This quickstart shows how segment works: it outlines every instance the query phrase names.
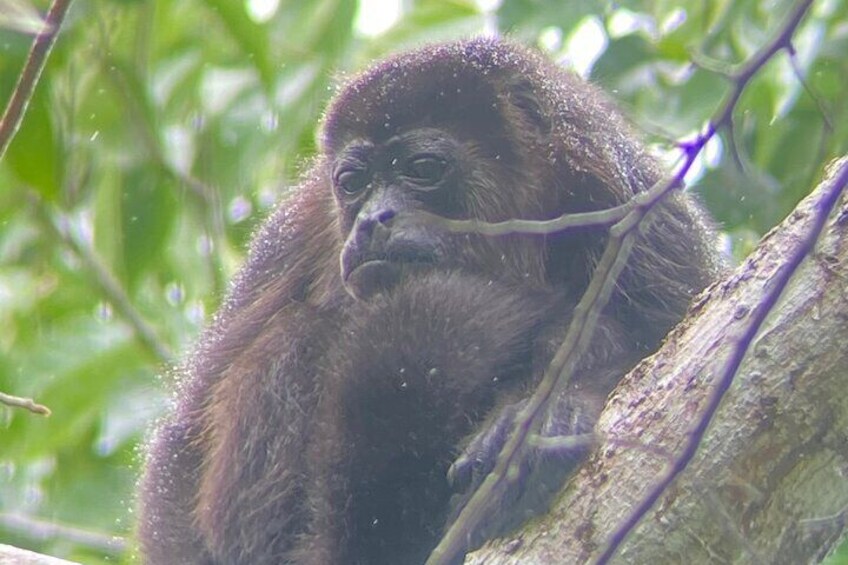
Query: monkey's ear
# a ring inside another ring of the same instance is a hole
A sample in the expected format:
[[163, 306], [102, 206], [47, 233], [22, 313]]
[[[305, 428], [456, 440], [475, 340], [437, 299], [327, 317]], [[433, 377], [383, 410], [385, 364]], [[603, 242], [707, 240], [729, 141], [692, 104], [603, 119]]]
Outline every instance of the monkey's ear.
[[537, 90], [529, 80], [521, 78], [508, 86], [508, 98], [511, 105], [518, 109], [526, 121], [537, 129], [540, 134], [545, 136], [549, 134], [553, 128], [552, 117], [552, 113], [545, 105], [538, 95]]

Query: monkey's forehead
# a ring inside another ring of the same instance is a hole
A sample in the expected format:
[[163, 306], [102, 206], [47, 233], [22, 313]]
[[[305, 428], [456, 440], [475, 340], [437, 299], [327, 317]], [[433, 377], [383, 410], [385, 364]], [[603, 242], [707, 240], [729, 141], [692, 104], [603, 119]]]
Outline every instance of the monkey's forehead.
[[324, 150], [333, 152], [354, 137], [364, 137], [378, 141], [395, 135], [402, 129], [416, 125], [444, 125], [477, 121], [490, 126], [502, 116], [499, 97], [512, 81], [524, 80], [541, 88], [546, 82], [544, 68], [547, 64], [540, 56], [510, 41], [494, 38], [477, 38], [471, 40], [430, 45], [386, 59], [351, 80], [332, 101], [325, 116], [322, 139]]
[[[391, 57], [356, 76], [344, 86], [328, 107], [321, 137], [323, 155], [331, 157], [352, 140], [359, 138], [381, 143], [410, 128], [431, 127], [447, 129], [461, 139], [484, 140], [499, 148], [508, 147], [522, 153], [525, 138], [543, 142], [551, 163], [567, 163], [573, 172], [595, 176], [612, 190], [626, 196], [644, 184], [651, 185], [659, 170], [654, 160], [648, 157], [616, 107], [600, 90], [532, 50], [500, 38], [478, 38], [470, 40], [432, 45]], [[534, 118], [542, 133], [529, 137], [523, 135], [534, 128]]]

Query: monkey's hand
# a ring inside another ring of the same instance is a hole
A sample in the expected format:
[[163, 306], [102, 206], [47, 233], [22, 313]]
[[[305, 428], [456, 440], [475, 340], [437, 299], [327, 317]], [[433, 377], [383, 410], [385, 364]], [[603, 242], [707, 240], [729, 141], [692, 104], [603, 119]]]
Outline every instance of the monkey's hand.
[[503, 406], [481, 431], [470, 440], [448, 471], [448, 479], [457, 494], [452, 501], [452, 514], [450, 522], [456, 519], [475, 492], [494, 468], [505, 445], [520, 426], [534, 426], [521, 449], [519, 460], [508, 469], [497, 495], [498, 500], [488, 501], [497, 511], [487, 513], [488, 519], [482, 524], [470, 524], [466, 536], [471, 542], [469, 548], [476, 547], [488, 539], [502, 535], [517, 527], [530, 518], [546, 511], [551, 501], [582, 458], [586, 455], [594, 437], [593, 430], [605, 398], [594, 391], [574, 389], [557, 396], [539, 423], [519, 421], [529, 399]]

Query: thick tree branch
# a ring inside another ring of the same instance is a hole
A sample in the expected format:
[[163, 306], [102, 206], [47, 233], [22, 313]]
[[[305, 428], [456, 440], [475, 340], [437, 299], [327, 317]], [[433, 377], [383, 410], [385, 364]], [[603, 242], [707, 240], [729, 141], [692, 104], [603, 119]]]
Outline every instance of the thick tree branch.
[[[846, 157], [834, 169], [832, 175], [762, 242], [756, 252], [728, 278], [710, 288], [657, 354], [643, 362], [626, 377], [610, 400], [600, 422], [601, 444], [571, 483], [552, 513], [523, 530], [517, 539], [503, 540], [469, 558], [471, 563], [580, 563], [599, 558], [622, 523], [640, 519], [640, 505], [649, 510], [617, 552], [622, 563], [724, 562], [800, 563], [822, 558], [846, 532], [842, 517], [848, 504], [847, 480], [848, 400], [844, 393], [848, 332], [848, 204], [843, 191], [848, 162]], [[829, 197], [842, 192], [840, 208], [832, 215], [812, 255], [803, 261], [753, 341], [702, 442], [698, 440], [710, 402], [717, 398], [748, 330], [754, 327], [758, 310], [774, 296], [786, 271], [809, 241]], [[687, 469], [680, 454], [673, 462], [657, 453], [684, 454], [690, 445], [700, 445]], [[657, 477], [676, 477], [668, 488], [661, 489]], [[644, 504], [654, 490], [660, 493], [657, 505]], [[676, 466], [686, 470], [677, 477]]]

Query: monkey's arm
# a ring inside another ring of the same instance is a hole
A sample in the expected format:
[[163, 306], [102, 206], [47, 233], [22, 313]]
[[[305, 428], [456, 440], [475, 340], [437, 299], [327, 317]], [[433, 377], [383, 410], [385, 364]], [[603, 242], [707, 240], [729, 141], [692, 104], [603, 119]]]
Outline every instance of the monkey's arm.
[[149, 444], [145, 472], [140, 484], [139, 495], [142, 503], [138, 525], [138, 536], [146, 565], [209, 564], [213, 563], [206, 551], [201, 536], [194, 523], [193, 513], [203, 457], [200, 448], [199, 438], [201, 434], [200, 409], [206, 395], [185, 396], [175, 413], [160, 425]]
[[[231, 361], [217, 382], [201, 386], [201, 377], [195, 374], [181, 391], [177, 408], [152, 441], [141, 489], [142, 505], [140, 537], [147, 564], [273, 563], [281, 560], [308, 519], [302, 501], [307, 472], [303, 455], [321, 383], [315, 379], [315, 366], [323, 351], [321, 335], [331, 335], [332, 316], [300, 303], [289, 304], [278, 320], [273, 318]], [[215, 346], [223, 349], [250, 318], [232, 323], [229, 334]]]
[[221, 562], [256, 562], [252, 556], [268, 557], [291, 543], [287, 526], [302, 517], [302, 510], [288, 504], [303, 481], [297, 470], [303, 468], [302, 441], [314, 392], [311, 366], [333, 324], [334, 307], [345, 298], [336, 274], [338, 237], [326, 221], [329, 199], [320, 176], [312, 176], [295, 198], [280, 206], [255, 235], [248, 260], [237, 277], [225, 303], [182, 368], [174, 410], [160, 426], [149, 444], [145, 472], [140, 485], [139, 540], [145, 563], [166, 564]]

